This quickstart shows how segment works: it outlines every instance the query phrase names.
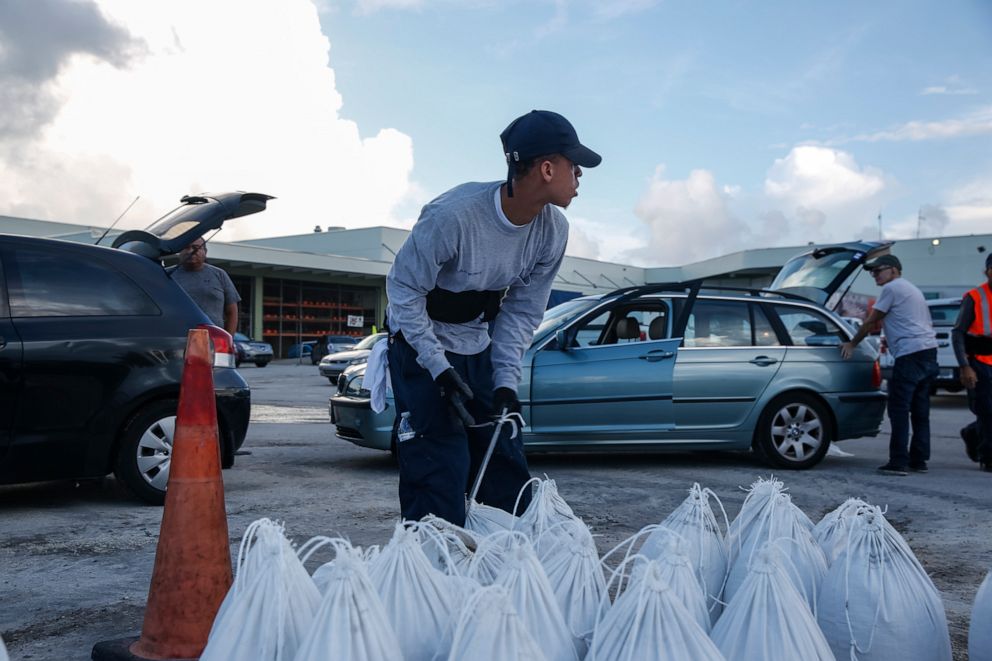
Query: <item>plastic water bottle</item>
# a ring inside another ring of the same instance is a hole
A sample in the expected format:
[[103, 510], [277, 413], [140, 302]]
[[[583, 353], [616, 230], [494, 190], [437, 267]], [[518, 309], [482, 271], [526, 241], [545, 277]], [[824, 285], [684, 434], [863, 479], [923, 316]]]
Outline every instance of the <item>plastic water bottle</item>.
[[407, 441], [415, 438], [416, 433], [410, 422], [410, 412], [403, 412], [401, 415], [401, 419], [398, 427], [397, 434], [398, 441], [401, 442]]

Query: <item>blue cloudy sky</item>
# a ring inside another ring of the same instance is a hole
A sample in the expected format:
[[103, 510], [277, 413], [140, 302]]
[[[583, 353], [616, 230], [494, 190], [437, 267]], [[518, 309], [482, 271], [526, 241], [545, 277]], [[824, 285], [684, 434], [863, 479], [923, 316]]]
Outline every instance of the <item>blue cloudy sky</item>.
[[[504, 177], [498, 134], [511, 119], [535, 107], [557, 110], [571, 119], [585, 143], [605, 156], [601, 167], [585, 172], [579, 196], [567, 212], [572, 224], [570, 254], [647, 265], [679, 264], [748, 247], [878, 237], [892, 238], [992, 232], [992, 3], [984, 0], [841, 2], [676, 2], [672, 0], [206, 0], [133, 3], [126, 0], [15, 0], [0, 6], [0, 80], [4, 105], [23, 110], [0, 121], [0, 213], [106, 225], [137, 195], [142, 197], [125, 221], [140, 226], [189, 191], [250, 187], [279, 196], [264, 217], [225, 231], [229, 238], [307, 232], [314, 226], [412, 225], [422, 203], [459, 182]], [[65, 30], [39, 29], [54, 22]]]

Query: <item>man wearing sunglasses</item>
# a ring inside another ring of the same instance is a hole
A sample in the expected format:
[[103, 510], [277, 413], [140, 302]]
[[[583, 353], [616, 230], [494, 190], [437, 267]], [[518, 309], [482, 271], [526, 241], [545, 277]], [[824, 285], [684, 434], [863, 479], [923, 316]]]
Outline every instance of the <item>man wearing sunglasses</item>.
[[179, 264], [171, 273], [173, 280], [178, 283], [209, 318], [214, 325], [223, 328], [232, 335], [237, 331], [238, 304], [241, 300], [231, 279], [224, 270], [206, 263], [207, 245], [203, 238], [198, 238], [179, 252]]
[[929, 397], [932, 385], [939, 372], [937, 360], [937, 343], [928, 306], [922, 293], [917, 287], [901, 276], [902, 268], [900, 260], [893, 255], [884, 255], [865, 266], [882, 290], [871, 312], [852, 340], [840, 346], [843, 359], [850, 359], [857, 345], [878, 322], [882, 322], [888, 347], [895, 360], [888, 386], [888, 411], [891, 428], [889, 461], [878, 469], [882, 474], [905, 476], [907, 471], [926, 472], [930, 453]]

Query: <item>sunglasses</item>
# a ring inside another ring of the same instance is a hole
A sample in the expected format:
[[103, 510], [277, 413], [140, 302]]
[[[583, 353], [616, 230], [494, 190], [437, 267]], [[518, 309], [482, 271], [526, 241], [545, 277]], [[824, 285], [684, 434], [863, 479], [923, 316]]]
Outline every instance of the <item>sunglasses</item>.
[[880, 268], [872, 269], [870, 272], [872, 276], [876, 276], [895, 267], [885, 266]]

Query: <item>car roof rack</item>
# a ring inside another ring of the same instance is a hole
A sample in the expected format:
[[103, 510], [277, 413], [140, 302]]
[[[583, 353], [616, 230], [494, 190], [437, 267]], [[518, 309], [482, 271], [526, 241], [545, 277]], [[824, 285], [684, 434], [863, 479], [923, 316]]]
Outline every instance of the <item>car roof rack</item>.
[[603, 298], [611, 298], [615, 297], [619, 300], [629, 300], [646, 295], [669, 292], [690, 292], [718, 291], [740, 292], [755, 297], [775, 297], [806, 302], [816, 302], [804, 296], [789, 292], [756, 288], [715, 285], [707, 285], [703, 279], [689, 281], [645, 284], [632, 286], [619, 289], [604, 294]]

